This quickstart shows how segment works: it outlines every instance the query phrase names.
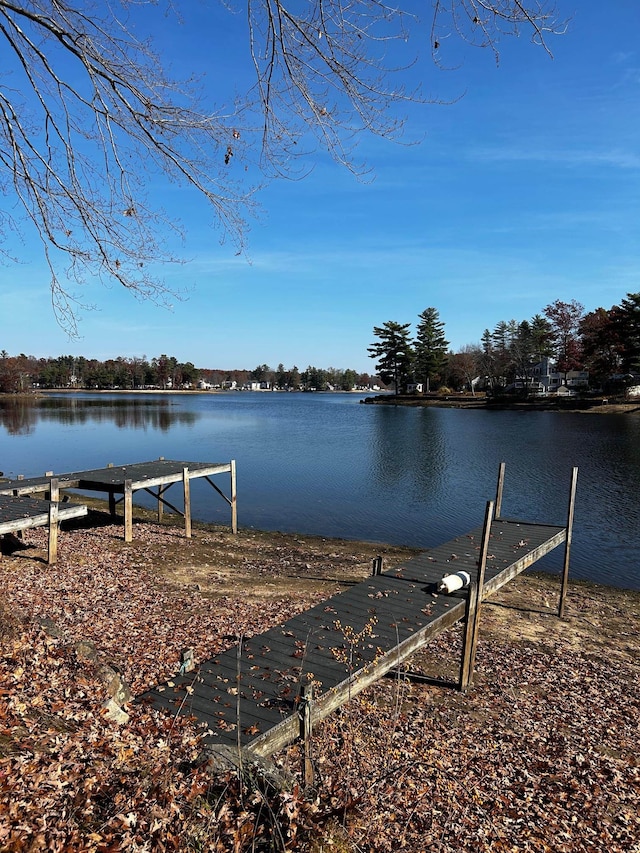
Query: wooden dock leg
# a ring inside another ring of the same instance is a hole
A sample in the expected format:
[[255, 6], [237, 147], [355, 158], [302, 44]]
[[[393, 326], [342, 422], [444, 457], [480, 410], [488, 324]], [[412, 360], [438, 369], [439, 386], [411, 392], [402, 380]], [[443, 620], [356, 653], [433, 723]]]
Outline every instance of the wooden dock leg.
[[[20, 495], [20, 490], [18, 489], [13, 489], [12, 494], [16, 497]], [[23, 531], [19, 530], [16, 534], [18, 538], [22, 539], [23, 537]], [[20, 481], [24, 479], [24, 475], [22, 474], [18, 474], [17, 476], [17, 480]]]
[[191, 538], [192, 534], [191, 509], [190, 502], [190, 487], [189, 470], [186, 466], [183, 470], [184, 507], [185, 531], [186, 538]]
[[460, 689], [464, 691], [469, 687], [473, 679], [481, 609], [487, 557], [492, 523], [494, 515], [494, 502], [488, 501], [486, 508], [481, 547], [481, 551], [478, 563], [477, 581], [471, 583], [467, 600], [465, 627], [460, 675]]
[[57, 558], [57, 549], [59, 525], [58, 512], [58, 502], [51, 502], [49, 508], [49, 519], [48, 523], [49, 529], [48, 554], [48, 565], [55, 565]]
[[[108, 504], [110, 517], [113, 519], [116, 517], [116, 503], [115, 494], [113, 491], [109, 491], [108, 496]], [[114, 462], [109, 462], [106, 467], [109, 469], [114, 467]]]
[[558, 615], [564, 617], [565, 604], [568, 580], [571, 544], [572, 540], [572, 531], [574, 518], [575, 500], [577, 484], [578, 467], [572, 468], [572, 475], [567, 520], [564, 561]]
[[473, 627], [475, 623], [475, 615], [477, 608], [477, 585], [474, 579], [469, 585], [465, 609], [463, 643], [459, 679], [459, 689], [464, 692], [468, 689], [470, 681], [470, 674], [469, 670], [472, 642]]
[[59, 482], [57, 478], [51, 478], [49, 485], [49, 500], [53, 502], [58, 503], [60, 499]]
[[48, 565], [54, 565], [57, 559], [57, 548], [59, 528], [59, 519], [58, 521], [59, 511], [58, 505], [59, 499], [59, 483], [57, 478], [51, 478], [49, 485], [49, 498], [50, 502], [49, 511], [49, 519], [48, 523], [49, 529], [48, 552]]
[[302, 770], [305, 789], [314, 785], [314, 771], [311, 753], [312, 719], [313, 684], [307, 684], [302, 687], [299, 699], [300, 735], [303, 751]]
[[[157, 517], [158, 523], [162, 522], [164, 509], [164, 504], [161, 497], [164, 492], [162, 486], [158, 486], [158, 494]], [[158, 457], [158, 461], [164, 461], [165, 457], [163, 456]]]
[[133, 505], [132, 498], [133, 494], [132, 485], [132, 481], [129, 479], [124, 482], [124, 534], [125, 542], [131, 542], [133, 538], [133, 522], [132, 518], [133, 514]]
[[500, 462], [499, 468], [495, 504], [495, 509], [494, 516], [497, 520], [500, 517], [504, 483], [505, 467], [505, 462]]
[[236, 479], [236, 461], [231, 459], [230, 464], [231, 494], [231, 528], [233, 534], [237, 534], [238, 530], [237, 523], [237, 502]]

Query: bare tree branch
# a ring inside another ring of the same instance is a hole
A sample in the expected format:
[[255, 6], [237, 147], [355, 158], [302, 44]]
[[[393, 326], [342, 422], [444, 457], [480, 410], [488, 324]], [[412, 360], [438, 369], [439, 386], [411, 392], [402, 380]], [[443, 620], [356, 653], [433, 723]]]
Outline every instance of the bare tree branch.
[[[54, 311], [59, 323], [72, 335], [77, 334], [77, 310], [82, 304], [67, 284], [68, 279], [81, 284], [90, 276], [117, 282], [142, 297], [162, 302], [172, 295], [148, 269], [159, 261], [176, 260], [165, 252], [161, 243], [167, 227], [177, 228], [169, 216], [148, 206], [145, 185], [155, 173], [193, 187], [209, 201], [221, 229], [242, 246], [245, 214], [251, 206], [251, 192], [233, 183], [222, 159], [234, 135], [233, 115], [209, 114], [198, 108], [194, 93], [165, 79], [160, 63], [148, 46], [136, 40], [112, 11], [108, 18], [93, 5], [74, 6], [61, 0], [34, 0], [18, 3], [0, 0], [0, 35], [4, 43], [4, 64], [16, 81], [14, 87], [0, 86], [0, 185], [5, 196], [15, 196], [40, 237], [52, 277], [51, 289]], [[60, 272], [61, 259], [67, 258], [66, 271]], [[1, 214], [4, 225], [9, 219], [8, 211]]]
[[[254, 174], [252, 156], [264, 175], [300, 176], [300, 156], [313, 138], [339, 162], [358, 173], [363, 167], [353, 160], [358, 133], [365, 131], [393, 138], [403, 129], [396, 107], [421, 95], [403, 88], [401, 72], [412, 65], [413, 55], [404, 61], [409, 33], [420, 26], [413, 13], [379, 0], [247, 0], [248, 37], [256, 85], [229, 108], [203, 108], [192, 81], [178, 83], [167, 78], [150, 45], [135, 38], [128, 15], [132, 5], [153, 12], [158, 0], [0, 0], [0, 43], [3, 49], [0, 83], [0, 186], [6, 203], [0, 210], [0, 230], [19, 231], [19, 209], [38, 233], [50, 271], [53, 308], [57, 320], [73, 337], [84, 302], [73, 288], [92, 278], [118, 283], [140, 297], [162, 302], [173, 296], [151, 270], [161, 261], [177, 261], [165, 248], [167, 228], [180, 233], [175, 220], [149, 203], [146, 187], [158, 175], [194, 190], [210, 204], [216, 225], [242, 249], [246, 218], [253, 210], [253, 189], [235, 178], [234, 163], [241, 162]], [[527, 32], [548, 50], [546, 38], [561, 29], [549, 4], [530, 0], [433, 0], [431, 49], [438, 62], [443, 34], [455, 33], [470, 43], [495, 49], [500, 37]], [[9, 208], [6, 199], [16, 199], [17, 208]], [[217, 81], [224, 99], [224, 81]]]
[[549, 37], [562, 34], [566, 31], [566, 22], [560, 22], [554, 0], [483, 0], [433, 0], [434, 11], [432, 20], [431, 39], [432, 54], [436, 63], [440, 64], [440, 51], [445, 41], [452, 33], [473, 46], [492, 49], [497, 63], [499, 56], [499, 43], [504, 36], [518, 36], [524, 33], [528, 34], [533, 42], [542, 47], [550, 56]]

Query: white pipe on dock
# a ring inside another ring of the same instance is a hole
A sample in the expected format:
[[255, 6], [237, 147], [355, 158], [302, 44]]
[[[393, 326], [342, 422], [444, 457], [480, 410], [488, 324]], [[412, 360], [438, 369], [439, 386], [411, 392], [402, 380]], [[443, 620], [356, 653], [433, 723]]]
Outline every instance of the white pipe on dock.
[[470, 582], [470, 575], [465, 571], [460, 571], [456, 573], [444, 576], [438, 586], [438, 592], [449, 594], [460, 589], [466, 588]]

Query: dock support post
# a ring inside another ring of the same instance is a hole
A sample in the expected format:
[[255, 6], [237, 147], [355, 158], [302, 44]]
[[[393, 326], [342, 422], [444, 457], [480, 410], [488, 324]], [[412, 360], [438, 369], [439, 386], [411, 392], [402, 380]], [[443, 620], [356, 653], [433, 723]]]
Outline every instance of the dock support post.
[[378, 555], [378, 556], [374, 557], [372, 561], [372, 576], [377, 576], [382, 574], [383, 566], [383, 560], [382, 556]]
[[124, 485], [124, 522], [125, 542], [131, 542], [133, 538], [133, 523], [132, 519], [133, 511], [133, 505], [132, 498], [133, 494], [132, 485], [132, 480], [126, 479]]
[[313, 684], [306, 684], [301, 689], [299, 700], [300, 736], [302, 743], [303, 756], [302, 757], [302, 771], [305, 788], [311, 787], [314, 782], [314, 772], [311, 754], [312, 718]]
[[574, 516], [575, 502], [577, 483], [578, 467], [573, 467], [572, 474], [567, 519], [564, 560], [561, 587], [559, 607], [558, 613], [559, 617], [564, 617], [565, 604], [568, 581], [570, 554]]
[[[109, 490], [108, 495], [108, 504], [109, 514], [112, 520], [116, 517], [116, 503], [115, 494], [113, 490]], [[109, 462], [106, 466], [107, 469], [110, 469], [114, 467], [114, 462]]]
[[[19, 497], [20, 493], [19, 489], [13, 489], [11, 494], [15, 497]], [[23, 532], [24, 531], [21, 530], [17, 531], [17, 537], [20, 539], [24, 538], [23, 537]], [[20, 474], [17, 476], [17, 480], [22, 480], [24, 479], [24, 475]]]
[[499, 466], [495, 505], [495, 511], [494, 516], [496, 519], [500, 518], [503, 492], [505, 469], [505, 462], [501, 462]]
[[[161, 523], [163, 519], [164, 509], [164, 504], [162, 500], [162, 495], [164, 491], [161, 484], [158, 487], [157, 516], [158, 523]], [[158, 457], [158, 461], [164, 461], [164, 456]]]
[[230, 464], [231, 494], [231, 528], [233, 534], [237, 534], [238, 530], [237, 523], [237, 502], [236, 479], [236, 461], [231, 459]]
[[479, 630], [479, 624], [489, 541], [492, 521], [494, 516], [494, 502], [488, 501], [486, 508], [477, 576], [476, 582], [470, 583], [465, 612], [465, 627], [459, 683], [459, 689], [465, 692], [472, 683]]
[[190, 488], [189, 469], [185, 466], [182, 471], [183, 477], [184, 504], [185, 534], [187, 538], [191, 538], [192, 532], [190, 496]]
[[49, 486], [49, 516], [48, 523], [49, 529], [48, 552], [48, 565], [54, 565], [57, 559], [57, 549], [59, 526], [59, 510], [58, 506], [59, 496], [59, 484], [57, 478], [51, 478]]
[[60, 499], [59, 488], [59, 482], [57, 478], [51, 477], [49, 485], [49, 500], [53, 502], [58, 503]]

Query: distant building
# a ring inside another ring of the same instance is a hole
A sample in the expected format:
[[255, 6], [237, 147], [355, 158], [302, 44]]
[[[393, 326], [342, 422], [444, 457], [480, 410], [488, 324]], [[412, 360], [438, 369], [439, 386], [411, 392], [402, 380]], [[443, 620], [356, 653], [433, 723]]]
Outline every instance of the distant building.
[[[589, 385], [589, 372], [585, 370], [571, 370], [564, 372], [559, 372], [551, 362], [549, 358], [545, 357], [532, 368], [530, 383], [534, 384], [535, 393], [548, 394], [565, 394], [588, 389]], [[521, 376], [516, 381], [524, 381]]]

